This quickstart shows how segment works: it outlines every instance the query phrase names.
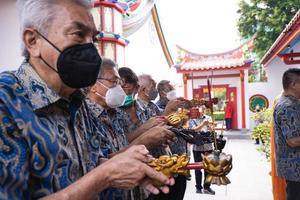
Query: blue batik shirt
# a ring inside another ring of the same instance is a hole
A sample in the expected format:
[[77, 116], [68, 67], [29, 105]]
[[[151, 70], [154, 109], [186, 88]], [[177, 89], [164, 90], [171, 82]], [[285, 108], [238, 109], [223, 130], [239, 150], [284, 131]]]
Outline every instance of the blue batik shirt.
[[[176, 154], [181, 155], [187, 153], [188, 153], [187, 144], [187, 143], [182, 137], [178, 137], [176, 142], [170, 145], [169, 147], [172, 153], [172, 154]], [[161, 114], [162, 113], [163, 113], [165, 109], [168, 102], [168, 101], [160, 99], [156, 102], [156, 106], [159, 108]]]
[[100, 126], [101, 131], [108, 142], [108, 144], [103, 143], [102, 146], [102, 151], [103, 153], [107, 151], [108, 148], [108, 154], [117, 152], [124, 148], [128, 146], [128, 142], [125, 134], [124, 125], [124, 120], [121, 120], [116, 117], [116, 110], [114, 109], [105, 109], [105, 108], [89, 99], [85, 100], [87, 101], [89, 107], [92, 111], [99, 121], [101, 125]]
[[[136, 101], [139, 106], [140, 107], [142, 108], [148, 117], [149, 120], [152, 117], [160, 116], [161, 115], [161, 111], [160, 110], [156, 104], [150, 101], [151, 102], [146, 102], [141, 99], [138, 98], [137, 101]], [[165, 155], [170, 154], [170, 151], [168, 147], [167, 149], [161, 146], [160, 146], [158, 147], [157, 147], [150, 149], [150, 152], [153, 157], [157, 158], [161, 155]]]
[[275, 107], [274, 112], [274, 133], [275, 151], [276, 159], [277, 175], [285, 178], [286, 180], [300, 182], [300, 147], [291, 147], [287, 144], [287, 140], [292, 139], [290, 138], [300, 137], [300, 104], [298, 99], [292, 96], [286, 96], [282, 95], [279, 99]]
[[97, 166], [99, 158], [102, 156], [100, 147], [101, 141], [101, 133], [98, 129], [98, 124], [97, 119], [93, 118], [81, 92], [77, 91], [71, 96], [70, 100], [63, 99], [47, 86], [47, 84], [42, 80], [29, 63], [24, 62], [16, 72], [5, 72], [0, 74], [0, 183], [0, 199], [34, 199], [46, 196], [56, 192], [68, 186], [93, 169]]
[[[102, 133], [105, 138], [102, 139], [107, 142], [102, 142], [101, 147], [103, 153], [107, 158], [108, 154], [115, 153], [128, 146], [128, 142], [123, 127], [123, 120], [118, 119], [115, 114], [117, 110], [113, 109], [107, 109], [87, 98], [87, 103], [89, 107], [97, 118], [101, 124], [100, 127]], [[129, 199], [129, 191], [121, 189], [109, 188], [101, 193], [101, 200], [125, 200]]]
[[168, 102], [168, 100], [159, 99], [156, 103], [156, 104], [160, 111], [162, 113], [165, 109]]
[[[133, 123], [130, 116], [126, 111], [125, 109], [121, 108], [119, 108], [117, 114], [119, 119], [123, 119], [124, 121], [124, 129], [127, 135], [131, 133], [140, 126], [147, 121], [152, 117], [153, 117], [152, 112], [150, 112], [140, 100], [136, 100], [134, 105], [136, 109], [136, 113], [138, 120], [138, 122], [137, 123]], [[165, 149], [161, 147], [155, 147], [157, 148], [150, 149], [150, 153], [155, 157], [157, 157], [160, 155], [165, 155], [166, 153]]]
[[136, 100], [137, 102], [140, 106], [141, 107], [145, 110], [146, 113], [147, 111], [147, 115], [151, 117], [159, 116], [161, 115], [161, 111], [157, 105], [151, 101], [149, 102], [147, 102], [139, 98]]
[[[131, 133], [141, 125], [151, 118], [151, 117], [144, 107], [138, 102], [134, 101], [135, 110], [138, 121], [135, 123], [132, 121], [130, 115], [126, 112], [126, 108], [117, 108], [112, 119], [114, 123], [118, 124], [123, 128], [124, 132], [126, 135]], [[147, 199], [148, 195], [148, 191], [146, 193], [142, 187], [137, 187], [132, 190], [129, 193], [127, 197], [128, 200], [140, 200]]]
[[118, 123], [121, 123], [125, 132], [125, 134], [129, 134], [139, 127], [141, 125], [151, 118], [151, 117], [145, 108], [137, 101], [136, 102], [135, 100], [134, 105], [136, 109], [136, 115], [138, 119], [138, 122], [134, 123], [131, 119], [129, 113], [127, 113], [125, 108], [118, 108], [116, 109], [116, 113], [115, 120], [123, 121]]

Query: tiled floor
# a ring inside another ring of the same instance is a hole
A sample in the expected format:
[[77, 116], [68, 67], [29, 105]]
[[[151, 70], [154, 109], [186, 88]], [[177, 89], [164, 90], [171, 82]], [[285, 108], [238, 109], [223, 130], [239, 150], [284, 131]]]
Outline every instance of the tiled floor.
[[188, 182], [187, 188], [184, 200], [272, 200], [271, 178], [269, 174], [270, 170], [270, 163], [256, 150], [257, 146], [255, 145], [253, 140], [228, 139], [224, 152], [228, 154], [232, 154], [233, 158], [233, 168], [228, 176], [232, 183], [227, 186], [220, 186], [212, 185], [211, 187], [216, 191], [216, 195], [196, 194], [195, 191], [195, 186], [194, 171], [191, 172], [192, 176], [192, 180]]

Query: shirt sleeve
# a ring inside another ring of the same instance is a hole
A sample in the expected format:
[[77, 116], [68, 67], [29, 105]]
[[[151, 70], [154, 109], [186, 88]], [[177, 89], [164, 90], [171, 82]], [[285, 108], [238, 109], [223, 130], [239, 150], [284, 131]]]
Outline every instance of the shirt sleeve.
[[17, 128], [16, 123], [10, 115], [8, 110], [4, 103], [0, 99], [0, 183], [0, 197], [4, 199], [22, 199], [24, 198], [29, 199], [29, 193], [25, 192], [27, 191], [29, 186], [29, 169], [28, 165], [29, 157], [29, 150], [28, 145], [26, 139], [22, 136], [21, 131]]
[[284, 108], [284, 113], [282, 114], [280, 114], [281, 121], [281, 125], [282, 131], [286, 139], [290, 139], [292, 138], [299, 137], [300, 135], [300, 110], [298, 105], [297, 107], [291, 106], [287, 106], [285, 110]]
[[188, 121], [188, 124], [189, 128], [193, 128], [197, 126], [197, 123], [192, 119]]

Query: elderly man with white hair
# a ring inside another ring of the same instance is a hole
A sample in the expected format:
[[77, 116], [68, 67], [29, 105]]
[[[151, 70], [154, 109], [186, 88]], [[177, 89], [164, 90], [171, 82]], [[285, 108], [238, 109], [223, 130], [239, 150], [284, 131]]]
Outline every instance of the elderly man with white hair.
[[162, 174], [155, 171], [146, 164], [149, 158], [148, 150], [143, 146], [134, 146], [108, 160], [103, 158], [100, 148], [103, 136], [99, 128], [99, 122], [92, 114], [85, 101], [85, 97], [80, 89], [93, 85], [96, 81], [101, 64], [101, 59], [93, 43], [96, 32], [95, 26], [91, 15], [89, 1], [81, 0], [19, 0], [18, 4], [20, 16], [23, 53], [25, 59], [17, 71], [11, 72], [4, 72], [0, 74], [0, 195], [0, 199], [35, 199], [39, 198], [52, 199], [94, 199], [99, 197], [99, 193], [109, 187], [129, 189], [141, 184], [152, 193], [159, 193], [159, 189], [168, 193], [168, 187], [157, 188], [151, 184], [151, 180], [157, 180], [165, 185], [173, 184], [174, 180], [168, 178]]
[[156, 83], [152, 76], [147, 74], [143, 74], [138, 76], [139, 86], [137, 102], [147, 109], [148, 113], [151, 117], [155, 116], [159, 116], [161, 113], [159, 109], [153, 101], [157, 98], [158, 94], [158, 92], [156, 88]]

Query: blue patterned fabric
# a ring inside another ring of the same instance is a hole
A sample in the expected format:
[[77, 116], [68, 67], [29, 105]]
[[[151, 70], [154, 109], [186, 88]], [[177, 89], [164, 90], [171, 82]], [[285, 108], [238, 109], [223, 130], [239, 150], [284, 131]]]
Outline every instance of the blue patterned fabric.
[[172, 154], [182, 155], [183, 154], [188, 153], [187, 147], [187, 143], [182, 137], [178, 137], [176, 142], [169, 146], [170, 150], [171, 150]]
[[97, 166], [99, 159], [102, 155], [100, 147], [101, 141], [101, 133], [98, 128], [98, 124], [97, 119], [93, 118], [81, 92], [78, 91], [73, 94], [69, 101], [61, 98], [52, 90], [51, 90], [28, 63], [24, 62], [16, 72], [5, 72], [0, 74], [0, 188], [0, 199], [34, 199], [42, 197], [58, 191], [66, 187]]
[[147, 113], [147, 115], [151, 117], [160, 116], [162, 112], [161, 111], [157, 105], [151, 101], [150, 102], [146, 102], [138, 98], [137, 101], [137, 102]]
[[[113, 123], [119, 124], [123, 129], [123, 130], [126, 135], [131, 133], [141, 125], [151, 118], [151, 117], [144, 107], [142, 107], [142, 106], [139, 102], [135, 101], [134, 104], [136, 111], [136, 115], [138, 119], [138, 122], [134, 123], [131, 119], [130, 115], [127, 113], [125, 108], [118, 108], [116, 109], [113, 117], [112, 118]], [[147, 198], [149, 194], [141, 187], [136, 187], [127, 194], [128, 200], [143, 200]]]
[[96, 103], [89, 99], [85, 99], [90, 109], [97, 118], [99, 120], [100, 124], [99, 128], [100, 128], [105, 140], [109, 143], [104, 143], [104, 141], [101, 145], [102, 153], [106, 152], [108, 154], [117, 152], [124, 148], [128, 146], [128, 142], [125, 134], [124, 127], [124, 119], [118, 118], [115, 113], [116, 113], [116, 109], [110, 109], [108, 110], [104, 108], [100, 105]]
[[[136, 103], [140, 109], [140, 110], [144, 110], [143, 111], [147, 117], [147, 120], [143, 122], [143, 123], [150, 119], [152, 117], [159, 116], [161, 113], [157, 105], [152, 102], [150, 102], [148, 103], [140, 99], [138, 99], [137, 98]], [[165, 155], [170, 154], [170, 150], [168, 147], [167, 149], [161, 146], [160, 147], [156, 147], [148, 150], [150, 151], [150, 152], [153, 157], [157, 158], [161, 155]]]
[[[87, 98], [87, 103], [95, 115], [101, 123], [101, 129], [105, 136], [108, 140], [108, 143], [101, 143], [102, 153], [108, 154], [116, 152], [125, 147], [128, 146], [128, 143], [126, 135], [127, 133], [132, 131], [149, 118], [145, 113], [143, 109], [137, 105], [136, 113], [138, 117], [139, 121], [137, 124], [132, 123], [129, 114], [125, 110], [120, 108], [116, 109], [105, 109], [100, 105], [95, 103], [88, 99]], [[106, 200], [141, 200], [145, 199], [145, 195], [142, 188], [137, 187], [133, 190], [125, 190], [113, 188], [109, 188], [101, 193], [101, 199]]]
[[[187, 144], [187, 143], [182, 137], [178, 137], [176, 142], [169, 146], [170, 150], [173, 153], [171, 154], [176, 154], [181, 155], [185, 153], [188, 153]], [[159, 110], [160, 114], [164, 112], [165, 109], [168, 102], [160, 99], [156, 102], [156, 106]], [[159, 154], [166, 154], [169, 153], [164, 150], [161, 150], [161, 152], [156, 153]], [[156, 110], [156, 109], [154, 106], [153, 108]]]
[[300, 137], [300, 104], [298, 99], [292, 96], [286, 96], [282, 95], [279, 99], [275, 107], [274, 112], [274, 136], [275, 146], [276, 162], [277, 172], [278, 176], [284, 177], [286, 180], [300, 182], [300, 147], [295, 148], [291, 147], [287, 144], [287, 140], [296, 137]]
[[165, 100], [159, 99], [156, 103], [156, 104], [160, 110], [160, 112], [163, 112], [165, 109], [168, 102], [169, 101]]
[[147, 111], [139, 102], [135, 101], [134, 104], [134, 105], [136, 109], [136, 115], [138, 119], [138, 122], [134, 123], [131, 119], [130, 115], [126, 112], [126, 109], [122, 108], [118, 108], [116, 109], [116, 113], [115, 120], [124, 121], [119, 123], [122, 123], [123, 129], [125, 133], [125, 134], [129, 134], [139, 127], [141, 125], [151, 118], [151, 117]]

